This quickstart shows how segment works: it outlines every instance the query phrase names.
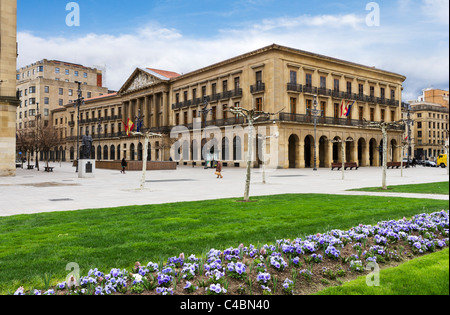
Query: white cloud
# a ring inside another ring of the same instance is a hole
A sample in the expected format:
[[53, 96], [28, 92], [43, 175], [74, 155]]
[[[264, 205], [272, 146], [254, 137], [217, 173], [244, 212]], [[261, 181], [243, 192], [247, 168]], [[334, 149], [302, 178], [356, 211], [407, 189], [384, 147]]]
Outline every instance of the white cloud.
[[449, 25], [449, 1], [447, 0], [423, 0], [422, 10], [424, 14], [425, 15], [432, 19], [433, 22], [441, 23]]
[[189, 72], [274, 43], [359, 63], [406, 75], [408, 79], [405, 85], [405, 94], [413, 96], [426, 86], [441, 84], [449, 86], [448, 30], [434, 29], [422, 29], [420, 24], [415, 30], [406, 22], [390, 25], [383, 20], [381, 27], [368, 27], [365, 23], [365, 10], [359, 15], [354, 14], [342, 15], [320, 15], [314, 16], [304, 15], [293, 18], [287, 17], [263, 20], [259, 23], [232, 29], [222, 29], [215, 38], [198, 38], [185, 36], [179, 30], [167, 28], [158, 24], [152, 23], [127, 34], [110, 35], [106, 34], [91, 34], [71, 39], [62, 37], [42, 38], [27, 32], [18, 33], [19, 49], [19, 66], [27, 65], [41, 59], [57, 59], [89, 66], [96, 65], [107, 65], [107, 88], [118, 90], [136, 67], [151, 67], [183, 73]]

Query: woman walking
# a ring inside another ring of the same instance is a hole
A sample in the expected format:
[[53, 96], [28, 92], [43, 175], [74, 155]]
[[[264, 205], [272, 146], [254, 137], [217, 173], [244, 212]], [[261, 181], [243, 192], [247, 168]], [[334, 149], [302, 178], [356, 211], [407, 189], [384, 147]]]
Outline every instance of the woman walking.
[[122, 168], [121, 173], [125, 174], [125, 170], [127, 166], [127, 162], [126, 162], [125, 158], [123, 158], [121, 164]]
[[217, 176], [217, 178], [223, 178], [222, 173], [221, 175], [222, 169], [222, 164], [219, 160], [217, 163], [216, 169], [216, 173], [215, 173]]

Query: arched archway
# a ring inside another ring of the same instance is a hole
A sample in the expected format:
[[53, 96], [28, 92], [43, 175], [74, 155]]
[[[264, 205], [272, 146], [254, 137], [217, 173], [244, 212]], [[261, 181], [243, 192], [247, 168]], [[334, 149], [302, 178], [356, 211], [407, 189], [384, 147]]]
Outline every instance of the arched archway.
[[133, 142], [130, 146], [130, 160], [133, 161], [135, 160], [135, 146]]
[[336, 142], [341, 140], [341, 138], [337, 136], [336, 136], [333, 140], [333, 162], [336, 163], [342, 162], [341, 146], [342, 146], [341, 142]]
[[105, 145], [103, 149], [103, 158], [106, 162], [108, 159], [108, 150], [109, 150], [107, 145]]
[[221, 152], [222, 150], [222, 157], [221, 155], [222, 161], [228, 161], [229, 159], [229, 153], [230, 149], [229, 145], [229, 141], [227, 137], [223, 137], [222, 140], [222, 147]]
[[397, 149], [398, 151], [397, 141], [394, 139], [391, 140], [390, 151], [390, 158], [391, 162], [399, 162], [401, 161], [396, 161], [397, 157]]
[[358, 141], [358, 164], [361, 168], [361, 166], [367, 166], [365, 165], [366, 157], [366, 142], [364, 138], [360, 138]]
[[378, 153], [378, 146], [377, 141], [373, 138], [372, 138], [369, 143], [369, 156], [370, 166], [376, 166], [377, 164], [376, 157], [377, 159]]
[[143, 146], [141, 142], [139, 142], [138, 147], [137, 154], [138, 152], [138, 161], [143, 161]]
[[314, 145], [314, 138], [310, 135], [309, 135], [305, 137], [304, 142], [304, 154], [305, 164], [305, 168], [311, 168], [313, 163]]
[[101, 146], [98, 146], [97, 149], [97, 160], [100, 160], [98, 161], [102, 160], [102, 151]]
[[241, 161], [242, 159], [242, 141], [240, 137], [239, 136], [235, 136], [233, 140], [233, 160], [236, 161]]
[[116, 159], [115, 146], [113, 145], [111, 145], [110, 150], [110, 158], [113, 162]]
[[323, 168], [328, 167], [327, 163], [330, 159], [328, 152], [328, 147], [330, 144], [327, 137], [326, 136], [322, 136], [319, 140], [319, 167]]
[[288, 154], [289, 158], [289, 168], [297, 168], [299, 163], [300, 154], [299, 149], [299, 139], [297, 135], [293, 134], [289, 137], [288, 142], [289, 150]]

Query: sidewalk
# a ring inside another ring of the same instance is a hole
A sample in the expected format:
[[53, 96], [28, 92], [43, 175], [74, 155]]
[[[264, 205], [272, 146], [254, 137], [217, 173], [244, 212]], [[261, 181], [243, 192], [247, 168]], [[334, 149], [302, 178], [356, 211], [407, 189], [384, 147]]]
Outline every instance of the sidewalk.
[[[146, 173], [146, 185], [143, 191], [139, 190], [142, 172], [128, 172], [124, 175], [118, 171], [97, 169], [95, 179], [80, 179], [70, 163], [51, 163], [55, 168], [53, 174], [34, 170], [18, 169], [16, 177], [0, 177], [0, 216], [8, 216], [20, 214], [100, 208], [199, 200], [243, 197], [246, 173], [246, 169], [223, 168], [224, 179], [217, 179], [213, 169], [204, 170], [202, 166], [196, 168], [181, 166], [175, 171], [155, 171]], [[356, 171], [346, 171], [344, 181], [340, 170], [320, 169], [315, 172], [311, 169], [266, 170], [267, 183], [262, 185], [262, 172], [258, 169], [253, 169], [250, 195], [254, 196], [293, 193], [316, 193], [358, 195], [397, 196], [412, 198], [430, 198], [444, 200], [449, 200], [449, 196], [435, 195], [377, 193], [346, 191], [349, 189], [367, 187], [381, 187], [381, 168], [361, 168]], [[387, 170], [387, 185], [394, 185], [449, 181], [445, 169], [420, 167], [403, 170], [403, 178], [400, 170]]]

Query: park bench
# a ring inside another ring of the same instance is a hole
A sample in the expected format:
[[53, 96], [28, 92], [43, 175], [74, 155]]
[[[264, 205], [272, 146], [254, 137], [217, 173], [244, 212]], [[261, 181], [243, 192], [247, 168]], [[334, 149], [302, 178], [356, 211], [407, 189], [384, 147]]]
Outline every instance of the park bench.
[[393, 168], [391, 169], [397, 168], [397, 169], [401, 167], [401, 162], [388, 162], [387, 164], [387, 168]]
[[27, 168], [29, 170], [33, 170], [34, 169], [34, 165], [28, 165]]
[[354, 167], [356, 171], [357, 170], [358, 170], [359, 167], [357, 163], [355, 162], [348, 162], [350, 163], [345, 163], [345, 170], [347, 170], [347, 168], [350, 168], [351, 171]]
[[53, 172], [54, 167], [45, 167], [45, 172]]
[[[356, 170], [360, 167], [354, 162], [344, 163], [344, 169], [347, 170], [347, 168], [351, 168], [349, 169], [352, 170], [354, 169]], [[342, 168], [342, 163], [332, 163], [332, 170], [336, 169], [339, 170]]]
[[338, 171], [339, 170], [342, 168], [342, 163], [332, 163], [332, 169], [333, 171], [336, 167]]

